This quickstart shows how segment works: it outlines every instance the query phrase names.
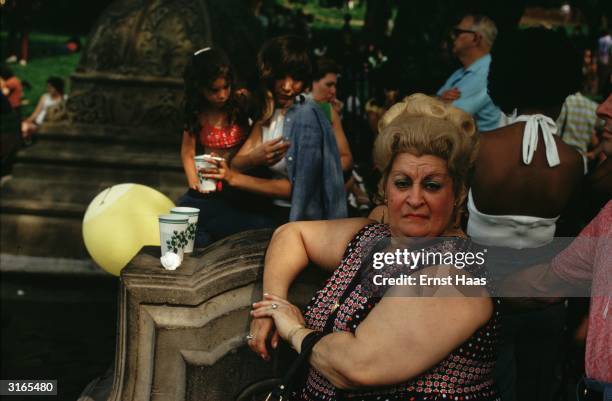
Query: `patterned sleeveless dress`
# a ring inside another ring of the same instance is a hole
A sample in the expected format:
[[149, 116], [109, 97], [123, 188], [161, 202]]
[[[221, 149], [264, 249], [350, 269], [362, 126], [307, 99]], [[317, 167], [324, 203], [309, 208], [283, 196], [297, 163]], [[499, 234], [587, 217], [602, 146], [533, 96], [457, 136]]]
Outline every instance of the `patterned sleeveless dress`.
[[[364, 390], [338, 390], [314, 368], [310, 367], [303, 385], [295, 394], [300, 400], [317, 401], [348, 400], [381, 401], [401, 400], [405, 401], [434, 400], [488, 401], [499, 400], [491, 377], [491, 373], [495, 363], [499, 326], [499, 300], [493, 299], [494, 311], [489, 321], [479, 329], [466, 341], [454, 350], [443, 360], [419, 376], [400, 384]], [[354, 331], [376, 305], [381, 297], [369, 296], [373, 293], [363, 286], [364, 281], [352, 281], [357, 275], [361, 275], [362, 258], [372, 250], [372, 244], [390, 237], [389, 226], [382, 224], [371, 224], [364, 227], [349, 244], [340, 265], [326, 282], [323, 288], [317, 292], [306, 308], [304, 315], [307, 327], [314, 330], [326, 331]], [[459, 240], [464, 249], [455, 247], [454, 251], [467, 251], [471, 246], [470, 240]], [[486, 275], [483, 266], [479, 272], [466, 266], [466, 271], [474, 276], [482, 276]], [[333, 323], [328, 318], [335, 312]], [[419, 266], [412, 271], [418, 271], [425, 266]]]

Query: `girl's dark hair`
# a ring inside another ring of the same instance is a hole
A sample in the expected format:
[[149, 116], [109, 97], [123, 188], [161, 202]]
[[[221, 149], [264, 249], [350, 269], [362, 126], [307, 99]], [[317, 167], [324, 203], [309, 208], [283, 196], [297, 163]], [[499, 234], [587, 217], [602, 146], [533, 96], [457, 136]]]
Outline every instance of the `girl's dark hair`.
[[582, 78], [581, 73], [582, 58], [564, 34], [543, 28], [530, 28], [519, 30], [498, 41], [493, 49], [492, 58], [489, 75], [489, 92], [493, 102], [505, 112], [510, 113], [516, 108], [525, 108], [540, 109], [548, 107], [562, 105], [567, 96], [579, 90]]
[[52, 76], [48, 78], [46, 82], [54, 88], [62, 95], [64, 94], [64, 88], [65, 84], [63, 79], [59, 77], [55, 76]]
[[185, 90], [184, 103], [184, 129], [193, 134], [199, 132], [200, 128], [198, 115], [209, 106], [203, 94], [203, 90], [211, 88], [214, 81], [220, 78], [225, 79], [230, 88], [230, 95], [228, 100], [224, 106], [225, 111], [228, 113], [230, 124], [238, 123], [243, 124], [242, 120], [243, 116], [238, 105], [235, 93], [235, 79], [234, 72], [228, 57], [222, 50], [214, 48], [204, 48], [194, 53], [187, 65], [184, 74], [184, 86]]
[[274, 81], [289, 76], [296, 80], [302, 81], [306, 85], [310, 84], [312, 76], [312, 67], [307, 42], [298, 36], [290, 35], [285, 35], [268, 40], [263, 46], [258, 55], [258, 67], [260, 78], [262, 83], [269, 91], [273, 92]]

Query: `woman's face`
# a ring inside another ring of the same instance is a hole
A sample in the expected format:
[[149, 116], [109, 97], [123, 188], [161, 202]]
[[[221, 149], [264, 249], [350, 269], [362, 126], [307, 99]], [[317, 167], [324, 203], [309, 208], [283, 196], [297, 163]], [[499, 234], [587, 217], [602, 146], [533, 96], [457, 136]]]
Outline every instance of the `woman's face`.
[[225, 78], [219, 78], [214, 80], [209, 88], [204, 88], [203, 95], [208, 103], [215, 107], [219, 108], [223, 106], [228, 100], [230, 96], [231, 89], [229, 84]]
[[317, 81], [313, 81], [312, 87], [312, 91], [315, 101], [320, 102], [330, 102], [336, 98], [337, 84], [337, 74], [333, 73], [328, 73], [319, 80]]
[[48, 93], [53, 97], [55, 97], [59, 95], [59, 93], [55, 87], [50, 84], [47, 84], [47, 93]]
[[429, 237], [442, 235], [449, 226], [453, 215], [455, 196], [453, 188], [453, 180], [449, 174], [446, 161], [436, 156], [429, 155], [415, 156], [409, 153], [400, 153], [396, 157], [389, 174], [386, 186], [387, 201], [389, 216], [389, 224], [393, 235], [415, 237]]
[[274, 81], [274, 98], [276, 103], [278, 107], [284, 108], [288, 107], [292, 105], [295, 97], [301, 93], [304, 89], [304, 83], [289, 76], [285, 76], [287, 77]]

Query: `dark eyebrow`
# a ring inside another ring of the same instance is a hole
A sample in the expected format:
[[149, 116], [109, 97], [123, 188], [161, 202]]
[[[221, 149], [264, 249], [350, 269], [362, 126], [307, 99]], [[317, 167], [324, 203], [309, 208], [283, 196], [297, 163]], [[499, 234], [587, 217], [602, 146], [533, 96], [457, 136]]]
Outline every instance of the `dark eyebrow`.
[[432, 178], [443, 178], [449, 175], [445, 173], [439, 173], [435, 172], [430, 174], [429, 174], [424, 177], [425, 179]]

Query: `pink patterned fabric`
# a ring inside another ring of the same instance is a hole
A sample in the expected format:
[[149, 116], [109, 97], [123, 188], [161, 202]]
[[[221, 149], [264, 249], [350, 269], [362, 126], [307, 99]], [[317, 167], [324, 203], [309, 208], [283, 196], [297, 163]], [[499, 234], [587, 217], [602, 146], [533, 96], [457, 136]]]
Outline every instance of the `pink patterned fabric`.
[[552, 263], [552, 270], [560, 277], [570, 283], [580, 285], [591, 285], [591, 300], [589, 316], [589, 324], [586, 343], [585, 363], [586, 373], [589, 378], [605, 382], [612, 383], [612, 315], [609, 310], [611, 308], [612, 280], [612, 201], [610, 200], [600, 212], [579, 235], [569, 247], [555, 257]]
[[[469, 401], [498, 400], [491, 376], [496, 357], [499, 325], [498, 301], [494, 301], [495, 311], [488, 323], [478, 330], [464, 343], [452, 352], [442, 361], [420, 376], [400, 384], [362, 391], [339, 392], [316, 369], [310, 368], [304, 386], [298, 393], [301, 400], [326, 401], [343, 399], [358, 400], [465, 400]], [[343, 295], [355, 276], [361, 273], [362, 257], [366, 256], [375, 242], [390, 236], [388, 226], [381, 224], [372, 224], [363, 228], [349, 244], [340, 265], [326, 282], [323, 288], [317, 292], [307, 307], [304, 314], [307, 327], [321, 332], [326, 325], [328, 318], [337, 307], [338, 311], [333, 324], [333, 330], [354, 332], [360, 323], [376, 305], [380, 299], [368, 298], [369, 292], [359, 284], [355, 285], [349, 296], [338, 305]]]

